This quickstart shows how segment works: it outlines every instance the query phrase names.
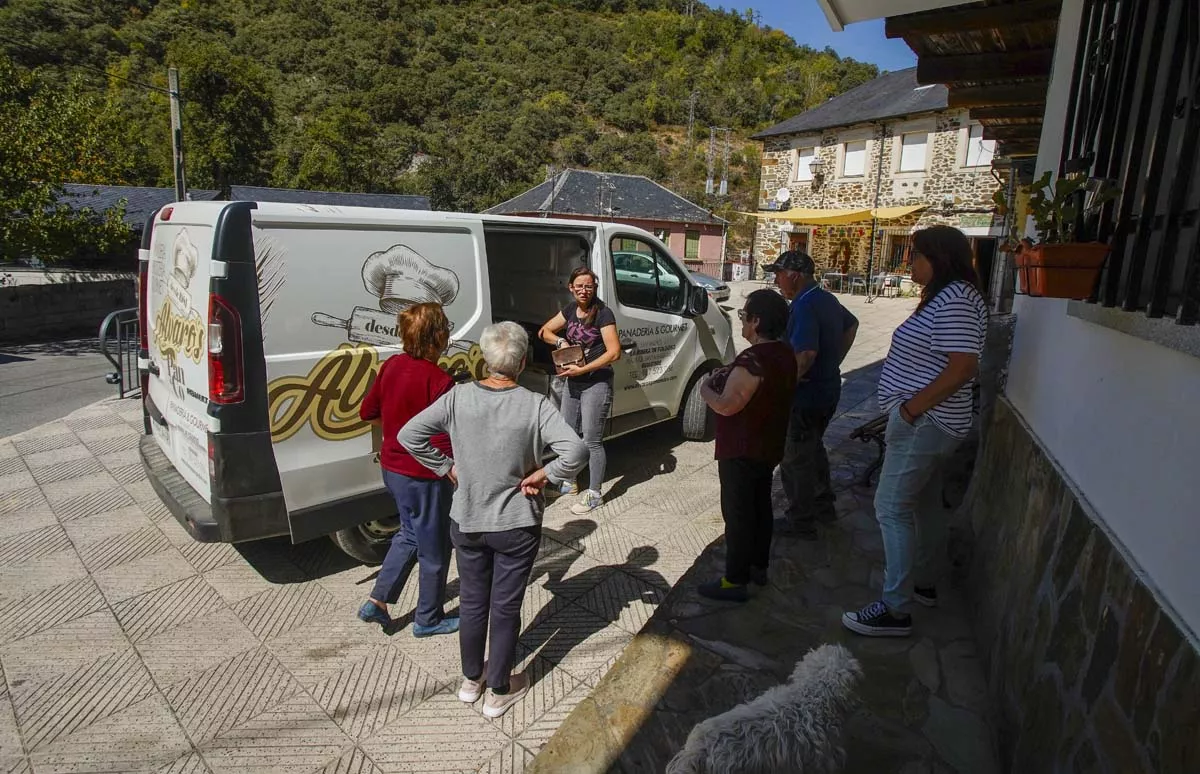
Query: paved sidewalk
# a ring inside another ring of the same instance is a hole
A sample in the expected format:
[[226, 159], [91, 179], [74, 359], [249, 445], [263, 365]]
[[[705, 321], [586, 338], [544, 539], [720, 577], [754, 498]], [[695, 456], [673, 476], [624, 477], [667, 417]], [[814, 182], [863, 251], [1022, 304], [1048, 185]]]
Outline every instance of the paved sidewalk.
[[[525, 602], [526, 627], [519, 646], [522, 667], [531, 667], [536, 684], [520, 706], [496, 722], [457, 701], [453, 692], [460, 678], [456, 637], [413, 639], [408, 625], [389, 636], [353, 617], [374, 576], [323, 539], [297, 546], [280, 539], [239, 546], [195, 543], [174, 521], [144, 479], [136, 449], [141, 426], [140, 403], [104, 401], [0, 442], [0, 772], [522, 772], [569, 714], [588, 697], [696, 559], [722, 532], [712, 443], [683, 443], [670, 425], [611, 442], [607, 505], [583, 519], [570, 515], [567, 500], [548, 509], [543, 546]], [[881, 301], [869, 308], [859, 302], [852, 308], [865, 322], [847, 370], [881, 359], [891, 330], [912, 306], [908, 301]], [[838, 419], [831, 431], [842, 436], [862, 415], [852, 412]], [[416, 602], [413, 582], [395, 609], [408, 614]], [[858, 379], [845, 389], [862, 399], [872, 388]], [[451, 569], [451, 610], [458, 585]]]
[[[143, 476], [136, 449], [141, 419], [138, 401], [103, 402], [0, 443], [0, 772], [164, 771], [520, 772], [576, 704], [589, 693], [694, 559], [721, 531], [711, 444], [683, 444], [669, 427], [611, 444], [613, 480], [608, 503], [592, 517], [573, 517], [566, 499], [549, 508], [541, 554], [525, 602], [526, 629], [520, 644], [521, 667], [532, 667], [535, 685], [521, 705], [496, 722], [455, 698], [460, 673], [456, 637], [413, 638], [408, 626], [390, 636], [354, 617], [375, 573], [344, 556], [325, 538], [295, 547], [281, 539], [239, 546], [195, 543], [165, 510]], [[414, 581], [396, 609], [409, 614], [415, 603]], [[457, 580], [451, 570], [451, 596], [456, 599]]]
[[[744, 605], [713, 602], [697, 595], [696, 586], [723, 573], [723, 539], [707, 549], [593, 693], [566, 720], [530, 768], [530, 774], [622, 772], [661, 772], [698, 722], [729, 709], [786, 680], [798, 660], [811, 649], [826, 642], [845, 643], [862, 663], [866, 677], [858, 692], [863, 704], [848, 724], [846, 774], [999, 774], [988, 717], [987, 683], [961, 599], [947, 581], [939, 585], [939, 609], [914, 609], [914, 635], [908, 639], [865, 639], [842, 629], [841, 614], [879, 598], [883, 568], [882, 542], [873, 511], [873, 489], [855, 485], [862, 471], [875, 459], [876, 447], [847, 439], [852, 428], [878, 415], [874, 390], [893, 328], [915, 307], [915, 300], [880, 299], [868, 306], [861, 298], [839, 297], [862, 320], [862, 330], [843, 371], [847, 377], [839, 413], [827, 432], [839, 517], [815, 542], [777, 538], [772, 547], [771, 585]], [[776, 475], [776, 512], [783, 512], [785, 500]], [[952, 501], [962, 494], [953, 484], [945, 492]], [[750, 291], [762, 285], [743, 283]]]

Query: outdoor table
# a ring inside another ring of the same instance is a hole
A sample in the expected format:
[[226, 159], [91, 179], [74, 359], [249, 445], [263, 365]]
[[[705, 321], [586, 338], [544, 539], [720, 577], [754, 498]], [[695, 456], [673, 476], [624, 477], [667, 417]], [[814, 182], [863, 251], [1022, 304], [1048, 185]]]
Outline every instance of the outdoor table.
[[823, 284], [830, 287], [835, 281], [837, 285], [837, 292], [844, 292], [844, 282], [846, 275], [839, 272], [827, 272], [822, 275]]

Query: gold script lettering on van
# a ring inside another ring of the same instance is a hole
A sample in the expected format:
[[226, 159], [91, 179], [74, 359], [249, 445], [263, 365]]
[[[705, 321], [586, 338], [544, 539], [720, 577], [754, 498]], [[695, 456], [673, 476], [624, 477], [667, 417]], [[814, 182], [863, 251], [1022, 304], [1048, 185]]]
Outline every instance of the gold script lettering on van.
[[197, 269], [198, 249], [191, 240], [187, 229], [181, 229], [172, 243], [172, 266], [166, 285], [168, 291], [157, 313], [155, 324], [155, 343], [160, 353], [168, 359], [181, 352], [198, 365], [204, 348], [205, 325], [198, 311], [191, 306], [190, 286]]
[[181, 352], [194, 362], [199, 364], [204, 345], [205, 330], [203, 322], [196, 310], [189, 310], [188, 316], [182, 316], [174, 310], [172, 302], [169, 298], [164, 300], [157, 314], [155, 324], [155, 342], [158, 349], [164, 357], [172, 357]]
[[[307, 423], [322, 440], [338, 441], [358, 437], [369, 431], [369, 424], [359, 419], [359, 407], [377, 373], [379, 365], [378, 353], [373, 347], [342, 344], [335, 350], [324, 355], [306, 376], [286, 376], [273, 380], [268, 386], [268, 404], [272, 441], [278, 443], [292, 437]], [[439, 366], [451, 374], [465, 373], [475, 380], [486, 378], [489, 372], [478, 344], [471, 344], [469, 349], [444, 355], [438, 361]]]
[[375, 348], [343, 344], [321, 358], [306, 376], [285, 376], [272, 381], [268, 390], [268, 408], [273, 442], [278, 443], [295, 435], [305, 424], [309, 424], [316, 435], [325, 440], [343, 440], [360, 436], [369, 431], [369, 424], [359, 419], [359, 407], [380, 365]]

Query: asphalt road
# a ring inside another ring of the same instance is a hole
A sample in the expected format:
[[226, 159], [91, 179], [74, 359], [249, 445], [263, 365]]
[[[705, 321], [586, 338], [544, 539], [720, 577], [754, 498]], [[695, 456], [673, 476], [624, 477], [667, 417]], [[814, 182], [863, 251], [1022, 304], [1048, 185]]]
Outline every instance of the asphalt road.
[[115, 369], [99, 352], [97, 338], [87, 338], [11, 346], [0, 344], [0, 439], [57, 419], [97, 401], [118, 395], [116, 386], [107, 384], [104, 375]]

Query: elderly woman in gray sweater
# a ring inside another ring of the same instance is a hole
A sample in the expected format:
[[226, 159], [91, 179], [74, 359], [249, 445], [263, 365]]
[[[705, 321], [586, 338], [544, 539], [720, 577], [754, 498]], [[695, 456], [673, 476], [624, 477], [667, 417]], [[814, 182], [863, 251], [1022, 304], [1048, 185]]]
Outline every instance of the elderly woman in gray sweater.
[[[450, 539], [456, 550], [460, 579], [460, 648], [464, 679], [458, 695], [463, 702], [474, 703], [487, 687], [482, 713], [493, 718], [501, 716], [529, 690], [528, 675], [513, 673], [523, 596], [540, 544], [544, 486], [572, 480], [587, 459], [587, 448], [548, 399], [518, 386], [516, 381], [526, 362], [529, 335], [516, 323], [502, 322], [484, 328], [479, 344], [491, 375], [487, 379], [455, 387], [409, 421], [399, 433], [398, 441], [416, 460], [440, 476], [448, 476], [455, 487], [451, 509]], [[448, 433], [455, 454], [452, 461], [430, 442], [439, 433]], [[557, 456], [543, 467], [547, 447]], [[490, 656], [485, 665], [485, 643], [490, 643]]]

